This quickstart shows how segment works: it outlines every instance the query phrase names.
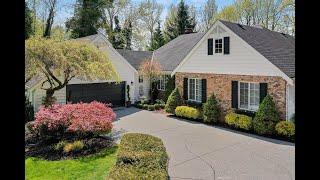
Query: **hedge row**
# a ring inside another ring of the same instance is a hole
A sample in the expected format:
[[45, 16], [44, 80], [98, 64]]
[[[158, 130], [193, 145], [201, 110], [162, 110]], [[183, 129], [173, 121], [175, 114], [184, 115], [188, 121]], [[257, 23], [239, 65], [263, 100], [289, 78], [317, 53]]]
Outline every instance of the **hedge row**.
[[165, 107], [165, 104], [153, 104], [155, 105], [148, 104], [144, 104], [138, 103], [140, 104], [136, 104], [136, 107], [140, 109], [143, 109], [151, 111], [162, 109]]
[[183, 117], [191, 119], [200, 119], [201, 117], [201, 111], [195, 108], [187, 106], [180, 106], [176, 107], [175, 111], [175, 115], [181, 117]]
[[159, 138], [149, 135], [136, 133], [128, 133], [123, 136], [120, 143], [118, 152], [117, 157], [116, 165], [112, 168], [108, 176], [108, 179], [123, 179], [124, 177], [127, 179], [151, 179], [168, 180], [168, 171], [167, 173], [168, 165], [168, 156], [165, 148], [162, 142]]

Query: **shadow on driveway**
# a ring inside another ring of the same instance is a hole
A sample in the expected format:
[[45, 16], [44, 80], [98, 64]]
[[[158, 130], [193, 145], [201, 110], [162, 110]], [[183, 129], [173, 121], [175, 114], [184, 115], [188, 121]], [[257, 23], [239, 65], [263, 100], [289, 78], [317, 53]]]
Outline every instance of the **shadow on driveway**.
[[124, 107], [120, 107], [112, 110], [114, 110], [114, 111], [117, 115], [117, 119], [114, 121], [118, 121], [120, 118], [136, 113], [140, 111], [141, 111], [143, 110], [133, 107], [128, 107], [130, 108]]

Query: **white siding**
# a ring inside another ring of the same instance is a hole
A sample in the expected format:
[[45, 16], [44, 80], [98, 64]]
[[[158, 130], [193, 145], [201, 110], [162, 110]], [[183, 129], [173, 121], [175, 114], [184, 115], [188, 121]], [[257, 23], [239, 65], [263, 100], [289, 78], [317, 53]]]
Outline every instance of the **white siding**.
[[287, 85], [287, 120], [290, 120], [291, 119], [295, 112], [295, 85]]
[[[39, 88], [35, 88], [33, 91], [34, 94], [32, 99], [32, 93], [30, 99], [30, 100], [33, 104], [35, 112], [38, 111], [38, 110], [42, 103], [42, 98], [45, 97], [46, 93], [45, 90], [43, 90]], [[66, 102], [66, 89], [65, 87], [55, 92], [54, 95], [57, 99], [57, 103], [61, 104], [65, 104]]]
[[[244, 41], [228, 29], [226, 27], [222, 27], [222, 25], [216, 25], [221, 30], [215, 31], [215, 27], [212, 29], [214, 30], [208, 37], [204, 37], [203, 41], [199, 45], [196, 49], [193, 49], [191, 54], [185, 60], [180, 66], [177, 70], [177, 72], [209, 73], [224, 74], [254, 75], [277, 76], [283, 77], [286, 75], [264, 57], [260, 54]], [[230, 36], [230, 54], [224, 55], [223, 53], [219, 54], [207, 55], [207, 39], [211, 38], [215, 39]]]
[[136, 82], [135, 85], [135, 101], [139, 101], [141, 96], [140, 97], [139, 91], [139, 87], [142, 86], [143, 88], [143, 96], [144, 96], [149, 99], [149, 95], [150, 87], [149, 79], [145, 77], [143, 77], [143, 82], [141, 83], [139, 83], [139, 81], [138, 77], [139, 79], [138, 75], [135, 81]]

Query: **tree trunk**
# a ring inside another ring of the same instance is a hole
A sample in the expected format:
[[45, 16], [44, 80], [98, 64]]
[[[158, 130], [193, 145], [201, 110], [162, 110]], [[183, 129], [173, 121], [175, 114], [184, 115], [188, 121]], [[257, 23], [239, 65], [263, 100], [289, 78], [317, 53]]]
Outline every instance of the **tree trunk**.
[[46, 91], [46, 95], [43, 100], [42, 104], [46, 107], [53, 105], [56, 101], [56, 98], [52, 95], [54, 95], [54, 90], [50, 89], [49, 89], [47, 90]]
[[54, 12], [55, 10], [56, 0], [53, 0], [53, 1], [50, 5], [49, 15], [47, 19], [46, 25], [43, 37], [50, 37], [51, 33], [51, 29], [53, 24]]

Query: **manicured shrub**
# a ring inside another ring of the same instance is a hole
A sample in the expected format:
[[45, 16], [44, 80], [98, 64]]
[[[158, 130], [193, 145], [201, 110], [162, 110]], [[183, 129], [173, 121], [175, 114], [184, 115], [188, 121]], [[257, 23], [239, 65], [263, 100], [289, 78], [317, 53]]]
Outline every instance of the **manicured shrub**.
[[160, 105], [161, 104], [155, 104], [154, 107], [155, 105], [155, 110], [159, 110], [161, 108]]
[[148, 104], [144, 104], [142, 105], [142, 109], [143, 109], [147, 110], [148, 108]]
[[160, 99], [158, 99], [154, 102], [156, 102], [156, 104], [165, 104], [164, 100]]
[[261, 134], [273, 134], [275, 129], [275, 125], [280, 121], [279, 115], [276, 108], [275, 104], [273, 101], [271, 96], [269, 95], [267, 95], [261, 103], [259, 107], [258, 111], [257, 111], [252, 123], [253, 123], [253, 128], [256, 133]]
[[148, 105], [148, 110], [150, 111], [154, 111], [155, 109], [155, 105]]
[[165, 86], [166, 87], [165, 90], [166, 88], [165, 93], [163, 105], [164, 104], [167, 102], [168, 98], [174, 89], [175, 87], [175, 76], [170, 77], [169, 75], [167, 81], [167, 82]]
[[123, 179], [124, 176], [127, 179], [168, 179], [167, 167], [168, 161], [168, 156], [165, 148], [162, 142], [159, 138], [149, 135], [136, 133], [128, 133], [123, 136], [120, 143], [117, 158], [116, 164], [110, 172], [107, 179]]
[[172, 92], [168, 98], [168, 99], [165, 106], [165, 112], [173, 114], [175, 114], [175, 110], [177, 106], [179, 106], [183, 105], [183, 100], [179, 92], [178, 88], [175, 88]]
[[252, 127], [252, 118], [248, 116], [240, 114], [232, 113], [228, 113], [225, 117], [225, 121], [228, 125], [232, 127], [246, 130], [250, 130]]
[[225, 117], [225, 122], [230, 126], [231, 126], [235, 127], [235, 123], [237, 118], [238, 117], [236, 113], [228, 113]]
[[25, 97], [25, 123], [29, 122], [34, 120], [34, 108], [29, 100], [29, 99], [26, 95]]
[[193, 119], [199, 119], [201, 114], [199, 110], [195, 108], [186, 106], [178, 106], [175, 110], [175, 114], [176, 116], [188, 118]]
[[64, 148], [67, 143], [67, 142], [63, 140], [61, 141], [54, 146], [55, 151], [56, 150], [60, 150]]
[[47, 107], [40, 107], [39, 111], [36, 115], [35, 121], [32, 122], [32, 127], [33, 131], [38, 133], [38, 135], [44, 136], [49, 135], [60, 136], [67, 132], [76, 133], [80, 135], [86, 135], [91, 134], [96, 135], [110, 132], [112, 128], [112, 121], [115, 120], [116, 116], [112, 109], [105, 104], [97, 102], [87, 103], [69, 104], [63, 105], [55, 104], [46, 108]]
[[164, 109], [166, 104], [160, 104], [160, 108], [163, 109]]
[[82, 141], [76, 141], [72, 143], [66, 143], [64, 147], [63, 146], [63, 151], [66, 153], [72, 152], [76, 152], [82, 150], [84, 146], [84, 145]]
[[246, 130], [250, 130], [252, 127], [252, 118], [248, 116], [244, 115], [239, 115], [237, 119], [236, 120], [235, 127], [238, 128]]
[[295, 135], [295, 126], [293, 122], [287, 121], [281, 121], [276, 124], [275, 129], [278, 135], [290, 138], [291, 137]]
[[218, 103], [214, 95], [213, 95], [209, 97], [206, 103], [204, 103], [203, 108], [203, 118], [204, 122], [209, 123], [213, 123], [218, 122], [220, 114], [220, 109], [219, 111]]

